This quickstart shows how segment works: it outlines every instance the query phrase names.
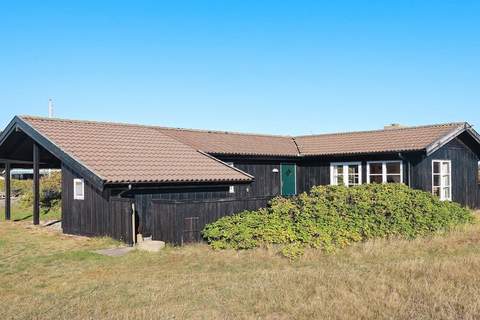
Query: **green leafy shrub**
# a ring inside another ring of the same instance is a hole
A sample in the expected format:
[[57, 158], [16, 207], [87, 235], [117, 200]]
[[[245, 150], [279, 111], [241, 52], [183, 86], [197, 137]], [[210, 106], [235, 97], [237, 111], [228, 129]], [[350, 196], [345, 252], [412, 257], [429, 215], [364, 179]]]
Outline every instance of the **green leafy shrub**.
[[267, 208], [256, 211], [246, 211], [233, 216], [225, 217], [206, 226], [202, 232], [203, 236], [214, 249], [248, 249], [270, 244], [282, 245], [282, 254], [292, 259], [302, 255], [305, 248], [318, 248], [330, 252], [356, 242], [372, 238], [382, 238], [394, 236], [413, 238], [448, 229], [456, 225], [473, 222], [472, 212], [455, 203], [441, 201], [429, 193], [412, 189], [402, 184], [369, 184], [349, 188], [342, 186], [324, 186], [314, 187], [311, 191], [292, 198], [275, 198]]
[[[40, 204], [43, 211], [59, 211], [61, 206], [61, 173], [55, 171], [49, 176], [43, 176], [40, 181]], [[18, 195], [19, 197], [18, 205], [22, 208], [31, 208], [33, 204], [33, 187], [32, 180], [20, 180], [12, 179], [11, 182], [12, 195]], [[4, 181], [0, 179], [0, 190], [4, 192]]]

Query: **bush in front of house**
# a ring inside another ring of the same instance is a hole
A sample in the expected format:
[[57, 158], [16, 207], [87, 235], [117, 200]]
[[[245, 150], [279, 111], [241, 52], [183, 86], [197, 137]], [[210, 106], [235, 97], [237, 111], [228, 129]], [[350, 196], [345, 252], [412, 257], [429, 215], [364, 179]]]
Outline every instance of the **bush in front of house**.
[[455, 203], [441, 201], [430, 193], [412, 189], [402, 184], [369, 184], [349, 188], [342, 186], [324, 186], [314, 187], [311, 191], [292, 198], [277, 198], [272, 201], [269, 207], [255, 211], [246, 211], [236, 215], [223, 218], [206, 226], [202, 232], [203, 236], [214, 249], [248, 249], [271, 244], [282, 246], [282, 252], [286, 257], [294, 258], [302, 255], [305, 248], [319, 248], [328, 252], [347, 246], [352, 243], [369, 239], [399, 236], [411, 239], [449, 229], [453, 226], [473, 222], [472, 212]]

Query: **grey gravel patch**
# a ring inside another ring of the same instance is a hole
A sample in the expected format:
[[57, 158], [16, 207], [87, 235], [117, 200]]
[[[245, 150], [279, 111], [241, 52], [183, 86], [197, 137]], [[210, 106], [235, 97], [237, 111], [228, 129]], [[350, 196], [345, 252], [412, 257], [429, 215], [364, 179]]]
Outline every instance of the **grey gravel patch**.
[[94, 251], [95, 253], [100, 254], [105, 256], [116, 257], [122, 256], [135, 249], [134, 247], [117, 247], [119, 248], [114, 248], [98, 250]]

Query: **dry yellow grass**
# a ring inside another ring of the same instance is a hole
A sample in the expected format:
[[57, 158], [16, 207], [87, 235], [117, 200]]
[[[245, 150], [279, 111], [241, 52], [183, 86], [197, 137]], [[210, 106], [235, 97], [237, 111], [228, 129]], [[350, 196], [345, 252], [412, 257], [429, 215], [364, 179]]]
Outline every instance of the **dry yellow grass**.
[[132, 252], [122, 257], [112, 258], [90, 253], [94, 249], [116, 245], [111, 240], [68, 237], [36, 228], [26, 227], [29, 223], [0, 222], [0, 319], [24, 319], [213, 319], [480, 319], [480, 225], [469, 226], [447, 234], [413, 241], [399, 240], [381, 240], [360, 244], [331, 255], [312, 250], [294, 264], [266, 249], [241, 252], [227, 251], [215, 252], [205, 245], [196, 245], [179, 248], [169, 248], [158, 254]]

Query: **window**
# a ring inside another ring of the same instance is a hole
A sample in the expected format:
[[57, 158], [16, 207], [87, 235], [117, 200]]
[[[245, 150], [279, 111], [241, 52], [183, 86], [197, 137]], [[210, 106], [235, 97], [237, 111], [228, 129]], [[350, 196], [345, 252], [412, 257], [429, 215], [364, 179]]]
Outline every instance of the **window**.
[[477, 178], [477, 183], [480, 184], [480, 161], [478, 161], [477, 165], [478, 163]]
[[330, 169], [331, 185], [338, 185], [353, 186], [362, 184], [361, 164], [360, 162], [353, 162], [349, 163], [331, 163]]
[[[235, 193], [235, 186], [231, 185], [233, 186], [229, 186], [229, 193], [231, 194]], [[234, 163], [232, 162], [226, 162], [226, 164], [232, 167], [234, 167]]]
[[84, 200], [84, 180], [82, 179], [74, 179], [74, 200]]
[[367, 183], [403, 183], [403, 167], [401, 161], [373, 161], [367, 163]]
[[432, 160], [432, 193], [440, 198], [442, 201], [447, 200], [452, 200], [451, 179], [451, 161], [447, 160]]

